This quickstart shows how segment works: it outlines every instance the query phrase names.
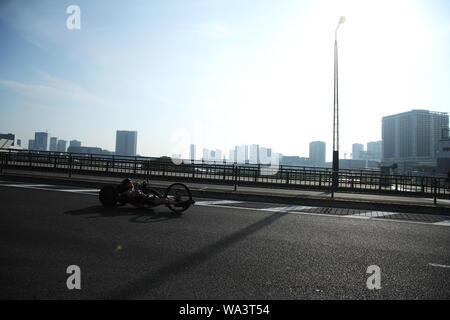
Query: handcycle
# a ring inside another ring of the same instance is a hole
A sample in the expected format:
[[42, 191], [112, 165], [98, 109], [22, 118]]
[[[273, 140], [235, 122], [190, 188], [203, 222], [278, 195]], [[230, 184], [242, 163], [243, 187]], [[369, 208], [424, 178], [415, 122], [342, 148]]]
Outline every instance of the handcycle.
[[[169, 209], [175, 213], [180, 213], [186, 210], [196, 202], [192, 198], [191, 192], [189, 189], [184, 183], [173, 183], [167, 187], [163, 194], [156, 190], [149, 187], [147, 183], [141, 183], [143, 184], [138, 183], [134, 185], [146, 196], [170, 200], [165, 204]], [[120, 197], [120, 194], [116, 185], [109, 184], [101, 187], [99, 194], [99, 200], [105, 208], [109, 209], [129, 203], [138, 207], [144, 207], [142, 202], [135, 203], [126, 201]]]

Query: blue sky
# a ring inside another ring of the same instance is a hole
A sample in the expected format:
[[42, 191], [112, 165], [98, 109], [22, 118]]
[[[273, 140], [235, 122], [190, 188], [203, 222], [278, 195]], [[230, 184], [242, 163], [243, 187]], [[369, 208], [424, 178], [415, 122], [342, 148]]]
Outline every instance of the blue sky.
[[[450, 6], [447, 0], [345, 1], [256, 0], [78, 1], [18, 1], [0, 2], [0, 33], [2, 44], [0, 54], [0, 132], [11, 132], [24, 141], [33, 137], [35, 131], [48, 131], [50, 135], [67, 140], [76, 139], [87, 145], [114, 150], [116, 130], [138, 130], [138, 153], [151, 156], [178, 154], [188, 155], [189, 143], [196, 143], [199, 157], [202, 148], [223, 149], [226, 156], [233, 145], [260, 144], [286, 155], [308, 156], [309, 141], [321, 140], [327, 142], [327, 159], [331, 160], [333, 91], [333, 52], [334, 30], [341, 14], [348, 19], [339, 29], [340, 119], [341, 157], [351, 152], [351, 143], [365, 143], [381, 139], [381, 116], [419, 108], [450, 113], [450, 63]], [[81, 8], [81, 30], [68, 30], [66, 8], [73, 3]]]

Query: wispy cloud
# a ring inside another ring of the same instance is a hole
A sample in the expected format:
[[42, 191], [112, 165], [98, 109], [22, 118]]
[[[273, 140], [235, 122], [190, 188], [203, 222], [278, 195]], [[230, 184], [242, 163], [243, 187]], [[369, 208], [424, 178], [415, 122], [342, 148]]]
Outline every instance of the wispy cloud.
[[46, 102], [50, 101], [59, 103], [63, 102], [68, 104], [73, 103], [79, 103], [100, 105], [105, 104], [105, 101], [101, 98], [91, 93], [82, 87], [73, 83], [56, 77], [41, 71], [39, 71], [40, 79], [39, 83], [28, 83], [10, 80], [8, 79], [0, 79], [0, 86], [10, 89], [21, 95], [32, 99], [38, 102]]

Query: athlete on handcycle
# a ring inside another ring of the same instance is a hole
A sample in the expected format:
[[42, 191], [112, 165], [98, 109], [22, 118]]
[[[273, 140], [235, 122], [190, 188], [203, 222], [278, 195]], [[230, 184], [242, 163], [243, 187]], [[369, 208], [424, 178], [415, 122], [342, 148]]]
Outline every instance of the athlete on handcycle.
[[119, 202], [123, 205], [127, 203], [140, 207], [151, 208], [163, 204], [175, 204], [177, 199], [158, 198], [153, 195], [146, 194], [141, 190], [145, 190], [148, 186], [145, 181], [141, 183], [137, 182], [135, 184], [131, 179], [127, 178], [122, 180], [118, 187], [118, 192]]

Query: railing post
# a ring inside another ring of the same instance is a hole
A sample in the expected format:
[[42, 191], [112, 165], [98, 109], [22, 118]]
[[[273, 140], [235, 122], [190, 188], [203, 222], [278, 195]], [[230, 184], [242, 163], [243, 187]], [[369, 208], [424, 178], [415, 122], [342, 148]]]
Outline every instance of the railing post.
[[437, 180], [434, 176], [433, 180], [434, 198], [434, 205], [438, 204], [437, 203]]
[[73, 155], [69, 154], [69, 178], [71, 178], [72, 174], [72, 156]]
[[5, 155], [6, 157], [4, 166], [6, 170], [8, 168], [8, 164], [10, 152], [10, 150], [7, 151], [9, 152]]
[[134, 162], [134, 175], [136, 175], [137, 167], [137, 157], [135, 157]]
[[234, 178], [234, 191], [238, 190], [237, 189], [237, 164], [233, 164]]

